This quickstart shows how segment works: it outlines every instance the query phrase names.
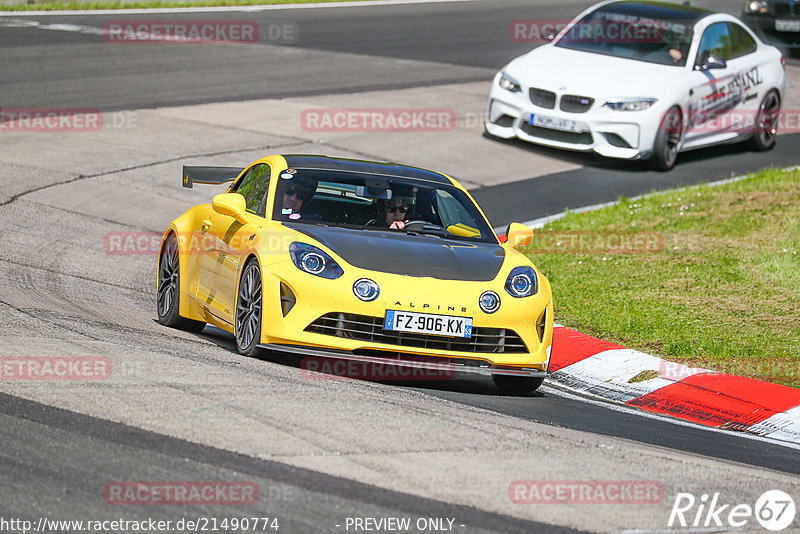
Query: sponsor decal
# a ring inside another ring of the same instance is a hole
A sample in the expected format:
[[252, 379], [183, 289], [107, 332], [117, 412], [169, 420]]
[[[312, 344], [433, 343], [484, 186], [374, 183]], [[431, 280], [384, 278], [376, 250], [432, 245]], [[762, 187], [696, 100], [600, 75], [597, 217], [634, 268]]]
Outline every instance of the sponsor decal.
[[[701, 97], [691, 100], [689, 113], [690, 125], [694, 129], [732, 110], [744, 102], [750, 94], [758, 92], [751, 90], [764, 82], [757, 66], [747, 71], [739, 72], [726, 79], [713, 79], [694, 91]], [[709, 71], [704, 71], [710, 76]]]

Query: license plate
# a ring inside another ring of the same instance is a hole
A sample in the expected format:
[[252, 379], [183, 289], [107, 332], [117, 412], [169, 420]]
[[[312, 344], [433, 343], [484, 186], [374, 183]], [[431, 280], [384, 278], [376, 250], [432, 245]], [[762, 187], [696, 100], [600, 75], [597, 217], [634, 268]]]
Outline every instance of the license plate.
[[777, 31], [792, 32], [800, 32], [800, 20], [780, 19], [775, 20], [775, 28]]
[[573, 120], [556, 118], [544, 115], [536, 114], [532, 114], [530, 117], [530, 125], [563, 131], [576, 132], [576, 133], [581, 131], [577, 122]]
[[419, 333], [445, 336], [471, 338], [473, 318], [420, 313], [392, 310], [387, 310], [384, 325], [385, 330]]

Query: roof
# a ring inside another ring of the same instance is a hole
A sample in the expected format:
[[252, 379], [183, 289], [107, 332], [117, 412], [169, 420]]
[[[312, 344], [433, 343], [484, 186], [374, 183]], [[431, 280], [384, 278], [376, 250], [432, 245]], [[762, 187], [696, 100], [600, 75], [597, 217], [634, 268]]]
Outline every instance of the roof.
[[320, 155], [283, 155], [289, 168], [325, 170], [351, 172], [397, 177], [411, 178], [439, 183], [451, 184], [450, 179], [441, 173], [395, 163], [383, 163], [343, 158], [336, 158]]
[[686, 4], [680, 4], [642, 0], [621, 0], [607, 4], [600, 7], [604, 12], [609, 12], [633, 15], [655, 19], [676, 20], [689, 21], [694, 23], [716, 12]]

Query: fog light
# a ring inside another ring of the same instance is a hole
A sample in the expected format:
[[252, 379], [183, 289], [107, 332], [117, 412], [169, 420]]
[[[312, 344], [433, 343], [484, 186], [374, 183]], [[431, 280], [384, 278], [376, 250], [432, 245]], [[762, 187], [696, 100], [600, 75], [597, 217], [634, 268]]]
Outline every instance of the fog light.
[[491, 314], [495, 312], [499, 309], [501, 303], [500, 298], [495, 292], [491, 291], [487, 291], [482, 293], [479, 299], [479, 306], [481, 310], [488, 314]]
[[353, 293], [361, 300], [367, 302], [375, 300], [378, 296], [380, 292], [378, 284], [370, 279], [363, 278], [358, 280], [357, 280], [353, 286]]

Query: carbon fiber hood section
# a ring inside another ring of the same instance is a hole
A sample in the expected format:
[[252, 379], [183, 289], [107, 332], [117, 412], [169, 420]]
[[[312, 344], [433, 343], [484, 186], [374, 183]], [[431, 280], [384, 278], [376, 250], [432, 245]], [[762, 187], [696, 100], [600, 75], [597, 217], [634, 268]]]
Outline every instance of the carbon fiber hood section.
[[409, 236], [403, 233], [357, 230], [301, 224], [284, 223], [287, 227], [309, 236], [328, 247], [350, 264], [364, 269], [394, 274], [450, 280], [475, 281], [491, 281], [496, 277], [503, 263], [505, 254], [504, 249], [497, 244], [481, 243], [468, 243], [425, 236]]

